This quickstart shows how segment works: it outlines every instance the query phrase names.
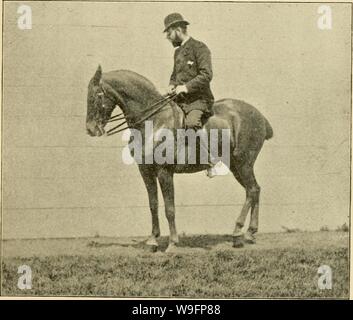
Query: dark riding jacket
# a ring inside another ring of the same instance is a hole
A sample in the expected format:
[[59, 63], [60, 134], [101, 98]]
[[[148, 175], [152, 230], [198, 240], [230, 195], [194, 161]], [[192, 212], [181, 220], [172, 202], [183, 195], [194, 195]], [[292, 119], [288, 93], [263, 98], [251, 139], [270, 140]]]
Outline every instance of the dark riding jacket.
[[190, 37], [184, 44], [175, 50], [174, 59], [174, 66], [170, 81], [170, 85], [186, 85], [188, 92], [189, 93], [181, 95], [176, 102], [187, 105], [183, 108], [186, 113], [192, 110], [196, 109], [210, 112], [214, 101], [214, 97], [211, 90], [210, 85], [213, 76], [211, 58], [211, 52], [205, 44]]

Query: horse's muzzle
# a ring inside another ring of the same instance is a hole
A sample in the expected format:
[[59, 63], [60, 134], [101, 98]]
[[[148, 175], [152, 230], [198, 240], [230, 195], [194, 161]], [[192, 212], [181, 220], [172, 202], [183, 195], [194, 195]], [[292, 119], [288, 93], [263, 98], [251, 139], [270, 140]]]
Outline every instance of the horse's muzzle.
[[103, 135], [105, 135], [105, 131], [103, 127], [100, 126], [95, 124], [95, 125], [88, 123], [87, 122], [86, 128], [87, 134], [91, 135], [89, 136], [94, 136], [99, 137]]

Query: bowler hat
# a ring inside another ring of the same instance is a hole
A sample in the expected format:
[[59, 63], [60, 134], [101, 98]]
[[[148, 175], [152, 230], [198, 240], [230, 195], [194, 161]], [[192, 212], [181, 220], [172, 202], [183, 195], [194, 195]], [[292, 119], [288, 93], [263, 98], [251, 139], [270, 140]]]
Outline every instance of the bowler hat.
[[185, 20], [184, 19], [181, 14], [177, 13], [170, 13], [164, 20], [164, 22], [165, 28], [163, 32], [166, 32], [168, 29], [169, 28], [174, 25], [177, 24], [181, 23], [182, 24], [189, 25], [189, 22]]

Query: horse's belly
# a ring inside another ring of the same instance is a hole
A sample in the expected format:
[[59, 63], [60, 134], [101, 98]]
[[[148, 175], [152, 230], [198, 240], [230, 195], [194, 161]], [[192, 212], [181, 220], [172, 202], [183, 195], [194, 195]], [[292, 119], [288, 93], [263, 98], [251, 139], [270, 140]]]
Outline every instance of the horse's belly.
[[199, 172], [205, 170], [209, 167], [209, 165], [203, 164], [178, 164], [174, 166], [174, 173], [192, 173]]

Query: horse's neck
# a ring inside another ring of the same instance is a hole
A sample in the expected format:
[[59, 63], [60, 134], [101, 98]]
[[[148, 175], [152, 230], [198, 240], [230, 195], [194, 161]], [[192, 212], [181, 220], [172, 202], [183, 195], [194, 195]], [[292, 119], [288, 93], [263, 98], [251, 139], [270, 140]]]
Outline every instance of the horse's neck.
[[141, 84], [141, 86], [137, 85], [134, 83], [129, 84], [129, 79], [125, 80], [125, 82], [121, 80], [119, 81], [105, 76], [104, 83], [109, 87], [111, 92], [117, 103], [121, 108], [128, 119], [134, 119], [135, 121], [153, 104], [159, 100], [163, 97], [156, 91], [154, 91]]
[[[111, 93], [115, 98], [118, 104], [124, 113], [128, 124], [130, 126], [141, 120], [154, 110], [161, 106], [157, 102], [163, 100], [163, 96], [158, 93], [153, 87], [141, 80], [131, 77], [130, 75], [125, 77], [109, 76], [104, 77], [104, 83], [108, 85]], [[182, 127], [183, 119], [183, 112], [177, 104], [171, 101], [160, 111], [150, 117], [146, 118], [140, 126], [143, 129], [145, 121], [153, 121], [154, 131], [164, 128], [169, 129], [176, 129]]]

